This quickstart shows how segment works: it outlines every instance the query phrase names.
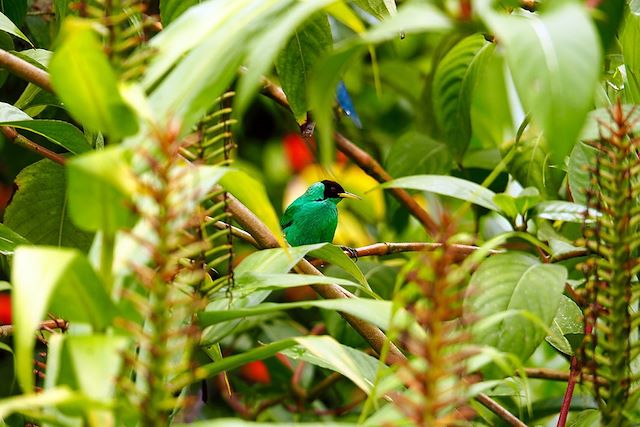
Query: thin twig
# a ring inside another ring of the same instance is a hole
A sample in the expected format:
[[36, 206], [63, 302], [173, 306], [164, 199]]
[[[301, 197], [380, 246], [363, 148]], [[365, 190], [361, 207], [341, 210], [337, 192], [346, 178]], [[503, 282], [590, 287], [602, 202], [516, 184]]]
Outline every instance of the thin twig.
[[524, 371], [525, 375], [529, 378], [544, 379], [559, 381], [567, 381], [569, 378], [569, 373], [562, 371], [554, 369], [544, 368], [525, 368]]
[[[68, 328], [68, 322], [63, 319], [54, 319], [41, 322], [38, 329], [43, 330], [60, 329], [64, 330]], [[14, 334], [14, 325], [2, 325], [0, 328], [0, 337], [6, 337], [10, 336]]]
[[[258, 218], [253, 213], [234, 197], [230, 195], [228, 199], [229, 211], [242, 227], [252, 235], [261, 248], [278, 248], [279, 244], [275, 237], [262, 221]], [[351, 324], [354, 328], [371, 346], [379, 355], [385, 343], [389, 342], [390, 348], [388, 357], [385, 363], [393, 363], [406, 360], [406, 358], [402, 353], [387, 337], [380, 329], [359, 318], [346, 313], [340, 312], [341, 316]], [[355, 296], [338, 285], [311, 285], [315, 292], [326, 299], [351, 298]], [[306, 260], [302, 259], [296, 266], [297, 271], [305, 274], [322, 275], [319, 271]]]
[[487, 395], [483, 393], [479, 393], [475, 398], [481, 404], [493, 412], [505, 421], [511, 425], [517, 427], [527, 427], [525, 423], [524, 423], [512, 414], [509, 411]]
[[[432, 251], [442, 247], [442, 243], [412, 242], [383, 242], [356, 248], [351, 248], [344, 253], [353, 258], [357, 258], [369, 256], [383, 256], [403, 252]], [[454, 262], [459, 262], [463, 260], [475, 251], [479, 249], [477, 246], [457, 244], [449, 244], [448, 247], [452, 252], [454, 256]], [[503, 252], [499, 250], [492, 250], [491, 254]]]
[[[255, 239], [250, 234], [243, 230], [222, 221], [217, 221], [212, 224], [218, 229], [221, 230], [226, 230], [231, 228], [231, 232], [234, 236], [238, 237], [248, 243], [257, 248], [259, 248], [259, 246]], [[211, 219], [210, 217], [207, 217], [207, 221]]]
[[33, 152], [51, 160], [61, 165], [65, 165], [66, 158], [61, 155], [50, 150], [30, 140], [17, 132], [14, 128], [7, 126], [0, 126], [0, 131], [8, 140]]
[[[360, 167], [366, 173], [381, 183], [389, 181], [394, 178], [372, 157], [368, 153], [361, 149], [339, 132], [335, 132], [336, 147]], [[405, 205], [410, 213], [420, 221], [430, 235], [435, 235], [438, 230], [438, 226], [428, 213], [412, 198], [406, 190], [399, 188], [390, 188], [391, 194], [398, 200]], [[262, 77], [263, 93], [275, 101], [282, 106], [290, 110], [290, 106], [283, 90], [265, 77]]]
[[4, 68], [13, 74], [29, 82], [34, 84], [47, 91], [53, 93], [54, 91], [50, 81], [49, 74], [45, 71], [18, 57], [9, 53], [6, 50], [0, 49], [0, 68]]

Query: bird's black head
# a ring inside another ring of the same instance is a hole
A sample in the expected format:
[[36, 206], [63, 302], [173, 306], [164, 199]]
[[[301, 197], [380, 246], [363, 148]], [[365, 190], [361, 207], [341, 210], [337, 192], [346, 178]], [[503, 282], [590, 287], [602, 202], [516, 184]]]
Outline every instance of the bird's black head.
[[345, 191], [341, 185], [333, 181], [329, 180], [320, 181], [324, 184], [324, 192], [323, 197], [325, 200], [331, 198], [341, 198]]

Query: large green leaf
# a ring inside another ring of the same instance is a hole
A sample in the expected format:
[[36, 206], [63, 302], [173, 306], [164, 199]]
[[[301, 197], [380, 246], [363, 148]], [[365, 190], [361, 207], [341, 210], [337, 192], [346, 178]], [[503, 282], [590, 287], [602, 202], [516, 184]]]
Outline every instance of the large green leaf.
[[295, 117], [299, 120], [304, 119], [309, 108], [306, 93], [310, 73], [319, 58], [332, 47], [333, 43], [330, 25], [327, 16], [319, 13], [315, 15], [304, 23], [302, 27], [296, 30], [284, 48], [279, 54], [275, 63], [279, 79]]
[[85, 127], [95, 132], [102, 132], [117, 139], [136, 133], [138, 127], [137, 116], [121, 96], [116, 75], [110, 65], [97, 32], [91, 23], [77, 18], [69, 18], [64, 21], [62, 32], [62, 42], [50, 61], [49, 70], [54, 88], [71, 115]]
[[574, 146], [569, 159], [567, 176], [572, 198], [577, 202], [582, 204], [586, 204], [586, 197], [587, 191], [590, 187], [590, 174], [589, 169], [590, 165], [595, 166], [595, 161], [597, 153], [596, 149], [581, 142]]
[[25, 41], [32, 46], [34, 45], [31, 42], [24, 34], [7, 16], [0, 12], [0, 31], [3, 31], [13, 35]]
[[32, 120], [0, 122], [0, 125], [5, 125], [20, 129], [31, 131], [46, 138], [50, 141], [66, 149], [73, 154], [80, 154], [91, 150], [91, 146], [81, 131], [71, 124], [63, 121], [46, 119], [44, 120]]
[[452, 197], [479, 205], [491, 210], [500, 211], [493, 201], [495, 193], [490, 190], [470, 181], [451, 176], [437, 175], [415, 175], [396, 179], [380, 185], [383, 189], [392, 187], [418, 190], [432, 192], [438, 194]]
[[506, 56], [516, 88], [525, 109], [542, 128], [551, 149], [551, 156], [555, 164], [562, 165], [564, 158], [571, 150], [578, 136], [586, 115], [592, 103], [595, 88], [599, 77], [602, 54], [596, 31], [588, 12], [583, 4], [571, 1], [553, 2], [541, 13], [522, 12], [505, 15], [494, 11], [490, 0], [477, 1], [478, 12], [498, 39], [505, 47]]
[[8, 227], [4, 224], [0, 223], [0, 254], [5, 255], [10, 255], [14, 253], [15, 249], [18, 245], [31, 243], [26, 239]]
[[100, 280], [86, 258], [77, 250], [39, 246], [21, 246], [15, 251], [12, 268], [12, 279], [13, 287], [12, 296], [13, 316], [15, 328], [16, 365], [17, 375], [23, 390], [31, 390], [33, 386], [32, 364], [36, 330], [40, 322], [48, 311], [69, 321], [87, 323], [100, 330], [109, 325], [116, 312], [115, 308]]
[[[211, 106], [214, 101], [230, 86], [246, 56], [250, 46], [265, 38], [259, 32], [269, 26], [278, 27], [281, 23], [278, 16], [291, 4], [291, 0], [239, 0], [232, 2], [215, 0], [193, 6], [180, 16], [164, 31], [152, 40], [151, 46], [158, 51], [143, 79], [144, 86], [151, 91], [150, 102], [158, 118], [164, 119], [169, 117], [179, 119], [183, 132], [189, 130]], [[259, 73], [249, 89], [245, 84], [243, 93], [245, 103], [259, 82]], [[272, 62], [276, 52], [267, 59]], [[264, 73], [264, 68], [252, 72]]]
[[432, 85], [432, 96], [435, 115], [439, 125], [443, 132], [444, 140], [460, 162], [471, 137], [471, 124], [470, 113], [473, 89], [478, 81], [479, 73], [483, 68], [482, 61], [487, 56], [480, 53], [484, 49], [492, 49], [491, 44], [486, 41], [482, 35], [476, 34], [463, 39], [450, 50], [439, 63], [436, 69]]
[[4, 221], [7, 226], [34, 244], [43, 244], [76, 247], [83, 250], [88, 250], [93, 236], [78, 229], [71, 221], [67, 211], [67, 200], [65, 168], [49, 160], [44, 159], [29, 166], [21, 171], [15, 180], [18, 188], [11, 202], [6, 209]]
[[408, 132], [401, 136], [391, 147], [384, 166], [391, 176], [398, 178], [399, 177], [422, 174], [444, 174], [449, 172], [451, 164], [451, 155], [446, 145], [436, 141], [420, 133], [414, 132]]
[[109, 234], [113, 234], [120, 229], [132, 227], [137, 219], [132, 208], [132, 193], [135, 189], [137, 184], [125, 157], [126, 152], [119, 146], [75, 157], [67, 163], [69, 206], [69, 212], [74, 223], [83, 230], [90, 231], [102, 231]]
[[311, 2], [295, 2], [277, 22], [269, 24], [265, 32], [250, 40], [246, 59], [247, 71], [240, 81], [237, 90], [237, 95], [234, 101], [234, 114], [242, 114], [246, 108], [250, 99], [260, 84], [260, 79], [270, 68], [278, 53], [285, 45], [290, 37], [301, 24], [314, 14], [335, 1], [336, 0], [318, 0]]
[[327, 310], [333, 310], [347, 313], [360, 318], [385, 330], [389, 328], [391, 317], [391, 302], [378, 300], [359, 298], [345, 298], [321, 300], [304, 301], [287, 303], [262, 303], [252, 307], [248, 308], [220, 310], [207, 310], [198, 314], [199, 323], [203, 326], [207, 326], [231, 320], [261, 315], [276, 313], [284, 310], [300, 308], [312, 308], [314, 307]]
[[482, 327], [474, 327], [474, 339], [479, 343], [492, 346], [502, 351], [513, 353], [524, 363], [548, 334], [542, 326], [550, 327], [559, 307], [567, 275], [566, 269], [560, 265], [543, 264], [534, 256], [517, 251], [504, 254], [499, 254], [486, 259], [472, 276], [465, 300], [465, 311], [481, 319], [503, 314], [508, 311], [519, 313], [526, 312], [535, 317], [535, 321], [521, 314], [507, 317]]

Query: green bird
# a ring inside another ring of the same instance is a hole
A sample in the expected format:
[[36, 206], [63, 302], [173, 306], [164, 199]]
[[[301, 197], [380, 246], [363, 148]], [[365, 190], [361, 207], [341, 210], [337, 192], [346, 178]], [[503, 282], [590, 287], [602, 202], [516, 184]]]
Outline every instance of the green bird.
[[280, 221], [281, 228], [284, 232], [286, 239], [291, 246], [298, 246], [333, 241], [338, 221], [337, 204], [344, 198], [361, 199], [352, 193], [346, 192], [341, 185], [333, 181], [324, 180], [313, 184], [299, 197], [287, 207]]

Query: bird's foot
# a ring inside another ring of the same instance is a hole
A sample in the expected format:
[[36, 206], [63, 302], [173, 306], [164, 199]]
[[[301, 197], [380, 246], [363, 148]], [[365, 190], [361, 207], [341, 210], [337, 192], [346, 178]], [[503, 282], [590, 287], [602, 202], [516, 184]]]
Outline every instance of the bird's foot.
[[352, 258], [357, 262], [358, 258], [358, 253], [356, 249], [354, 248], [349, 247], [345, 246], [340, 246], [341, 249], [345, 252], [346, 252], [349, 257]]

